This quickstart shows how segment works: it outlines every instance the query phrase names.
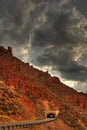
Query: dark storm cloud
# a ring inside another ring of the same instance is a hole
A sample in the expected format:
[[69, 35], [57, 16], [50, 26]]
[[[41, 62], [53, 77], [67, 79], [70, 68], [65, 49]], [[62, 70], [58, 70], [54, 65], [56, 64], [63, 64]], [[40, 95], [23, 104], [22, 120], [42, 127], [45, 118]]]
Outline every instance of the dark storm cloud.
[[73, 53], [68, 50], [67, 51], [63, 50], [64, 51], [59, 51], [59, 53], [57, 55], [50, 52], [51, 53], [46, 54], [46, 53], [42, 56], [38, 56], [38, 57], [37, 59], [41, 66], [45, 66], [44, 65], [48, 66], [52, 66], [55, 68], [52, 68], [56, 71], [60, 71], [63, 76], [63, 78], [70, 80], [72, 80], [84, 82], [87, 80], [87, 67], [86, 67], [82, 65], [80, 65], [76, 62], [72, 60], [73, 56]]
[[73, 5], [77, 7], [76, 8], [84, 15], [87, 16], [87, 0], [79, 0], [75, 1], [77, 0], [72, 0]]
[[14, 24], [19, 25], [21, 25], [22, 21], [21, 14], [23, 13], [21, 12], [22, 10], [19, 6], [19, 4], [20, 2], [8, 0], [9, 1], [1, 0], [0, 3], [0, 18], [2, 18], [2, 20], [4, 23], [5, 25], [6, 23], [9, 24], [8, 22], [11, 22], [9, 23], [14, 22]]
[[40, 46], [44, 45], [50, 42], [51, 43], [61, 45], [65, 43], [68, 44], [66, 43], [70, 43], [74, 41], [75, 41], [67, 32], [67, 30], [69, 22], [69, 15], [71, 14], [55, 14], [55, 11], [54, 13], [52, 12], [53, 13], [48, 13], [47, 16], [47, 20], [45, 24], [40, 28], [35, 30], [34, 34], [35, 32], [35, 34], [33, 46], [35, 46], [35, 44]]
[[[68, 0], [61, 0], [63, 1], [58, 0], [52, 1], [54, 0], [42, 0], [44, 1], [36, 0], [24, 0], [26, 1], [20, 0], [19, 1], [15, 0], [16, 1], [11, 0], [5, 1], [6, 0], [1, 0], [0, 3], [0, 24], [2, 27], [2, 29], [0, 31], [1, 36], [0, 39], [1, 43], [5, 38], [6, 36], [13, 40], [17, 43], [23, 44], [28, 43], [31, 34], [32, 40], [32, 46], [38, 45], [39, 43], [39, 46], [46, 46], [44, 45], [48, 43], [46, 42], [51, 42], [51, 43], [60, 45], [69, 43], [74, 43], [76, 42], [78, 37], [74, 37], [73, 35], [66, 31], [70, 28], [71, 21], [73, 21], [70, 17], [72, 14], [72, 6], [68, 1], [68, 4], [66, 4]], [[64, 1], [66, 3], [62, 6], [58, 6], [63, 4]], [[66, 10], [70, 10], [71, 11], [66, 11]]]
[[24, 0], [17, 0], [19, 1], [15, 0], [16, 1], [12, 0], [1, 0], [0, 3], [0, 27], [1, 25], [2, 29], [0, 29], [0, 33], [2, 36], [0, 39], [1, 43], [3, 39], [4, 40], [6, 36], [15, 41], [22, 44], [22, 43], [26, 43], [24, 42], [28, 41], [29, 37], [29, 33], [31, 28], [31, 26], [28, 19], [29, 19], [28, 15], [29, 16], [28, 12], [29, 14], [29, 9], [28, 9], [31, 5], [28, 0], [22, 1]]
[[[76, 25], [80, 23], [77, 21], [81, 20], [77, 15], [77, 18], [71, 18], [73, 11], [71, 10], [67, 13], [66, 11], [66, 13], [53, 10], [55, 11], [52, 12], [48, 11], [50, 12], [45, 13], [46, 19], [46, 20], [42, 26], [37, 29], [34, 30], [34, 36], [32, 44], [32, 46], [43, 46], [43, 48], [46, 44], [51, 43], [52, 43], [57, 46], [57, 45], [60, 46], [64, 46], [62, 45], [66, 46], [68, 44], [70, 45], [71, 43], [72, 46], [76, 44], [76, 43], [80, 41], [84, 42], [85, 38], [84, 40], [84, 32], [82, 28], [78, 28], [78, 27], [73, 28], [73, 24], [74, 26], [78, 26]], [[82, 33], [82, 37], [81, 35]], [[71, 30], [73, 31], [70, 31]]]
[[72, 62], [70, 67], [68, 68], [69, 67], [63, 68], [59, 68], [59, 69], [63, 75], [64, 78], [69, 80], [73, 80], [77, 81], [86, 82], [87, 78], [86, 79], [87, 75], [87, 67], [80, 65], [76, 62]]
[[[35, 64], [39, 66], [52, 66], [52, 70], [54, 70], [60, 72], [63, 78], [70, 80], [83, 81], [81, 82], [86, 81], [87, 73], [87, 67], [83, 66], [85, 65], [81, 65], [77, 62], [80, 57], [75, 61], [75, 55], [79, 55], [76, 53], [80, 50], [75, 50], [75, 48], [78, 44], [78, 49], [80, 45], [83, 51], [84, 48], [84, 53], [86, 53], [86, 51], [83, 46], [82, 43], [87, 44], [87, 39], [85, 36], [84, 38], [85, 32], [83, 28], [85, 25], [85, 20], [73, 7], [64, 6], [64, 11], [57, 9], [58, 10], [53, 9], [48, 11], [48, 9], [45, 13], [46, 20], [43, 25], [38, 28], [34, 30], [34, 36], [32, 42], [32, 49], [35, 49], [35, 45], [37, 48], [37, 46], [43, 48], [44, 50], [44, 54], [41, 54], [37, 56], [35, 60], [31, 61]], [[81, 57], [83, 54], [83, 52], [78, 52], [81, 53]], [[68, 7], [68, 9], [66, 8]], [[75, 14], [76, 12], [76, 16]], [[67, 10], [69, 11], [66, 11]]]

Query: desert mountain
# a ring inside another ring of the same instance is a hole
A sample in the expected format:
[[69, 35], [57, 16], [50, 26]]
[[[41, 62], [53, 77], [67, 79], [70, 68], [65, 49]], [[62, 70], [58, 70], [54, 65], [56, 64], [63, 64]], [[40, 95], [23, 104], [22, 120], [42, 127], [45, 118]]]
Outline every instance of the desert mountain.
[[55, 122], [53, 122], [39, 126], [35, 126], [30, 129], [33, 130], [43, 130], [45, 127], [45, 130], [87, 130], [87, 94], [79, 93], [67, 86], [62, 83], [59, 78], [55, 77], [51, 77], [51, 75], [47, 72], [43, 72], [35, 68], [28, 63], [25, 63], [16, 57], [12, 55], [12, 48], [8, 46], [8, 49], [3, 48], [5, 47], [0, 46], [0, 121], [1, 123], [18, 121], [38, 119], [41, 118], [45, 118], [45, 111], [52, 110], [59, 110], [60, 112], [58, 118]]

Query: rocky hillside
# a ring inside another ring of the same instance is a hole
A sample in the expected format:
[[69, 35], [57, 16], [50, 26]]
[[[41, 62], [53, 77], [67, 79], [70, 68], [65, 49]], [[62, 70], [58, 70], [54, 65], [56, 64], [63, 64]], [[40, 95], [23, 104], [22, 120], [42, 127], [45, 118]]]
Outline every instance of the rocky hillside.
[[32, 127], [31, 129], [34, 130], [42, 130], [45, 126], [45, 130], [87, 130], [87, 94], [79, 93], [65, 85], [56, 77], [51, 77], [49, 73], [47, 72], [43, 72], [34, 68], [27, 63], [25, 63], [13, 56], [11, 47], [8, 47], [8, 49], [3, 48], [5, 47], [0, 46], [0, 100], [0, 121], [1, 123], [6, 122], [8, 122], [20, 120], [30, 120], [34, 119], [43, 118], [45, 117], [44, 111], [51, 110], [60, 110], [59, 116], [57, 121], [39, 126]]

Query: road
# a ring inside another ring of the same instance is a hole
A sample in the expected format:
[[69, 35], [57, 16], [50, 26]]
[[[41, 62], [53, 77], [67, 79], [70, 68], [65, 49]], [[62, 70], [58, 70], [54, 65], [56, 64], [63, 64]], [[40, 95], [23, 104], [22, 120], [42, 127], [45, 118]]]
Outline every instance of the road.
[[51, 122], [56, 120], [56, 118], [47, 118], [43, 119], [40, 119], [32, 121], [25, 121], [15, 122], [3, 124], [0, 124], [0, 130], [14, 130], [16, 127], [16, 129], [19, 128], [27, 128], [33, 125], [46, 123]]

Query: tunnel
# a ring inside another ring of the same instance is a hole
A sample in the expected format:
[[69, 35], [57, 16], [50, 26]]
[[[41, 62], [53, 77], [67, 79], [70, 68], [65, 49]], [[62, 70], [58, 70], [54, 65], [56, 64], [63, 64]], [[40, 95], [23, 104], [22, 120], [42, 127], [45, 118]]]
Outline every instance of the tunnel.
[[49, 113], [48, 115], [47, 113], [47, 118], [55, 118], [55, 114], [53, 113]]

